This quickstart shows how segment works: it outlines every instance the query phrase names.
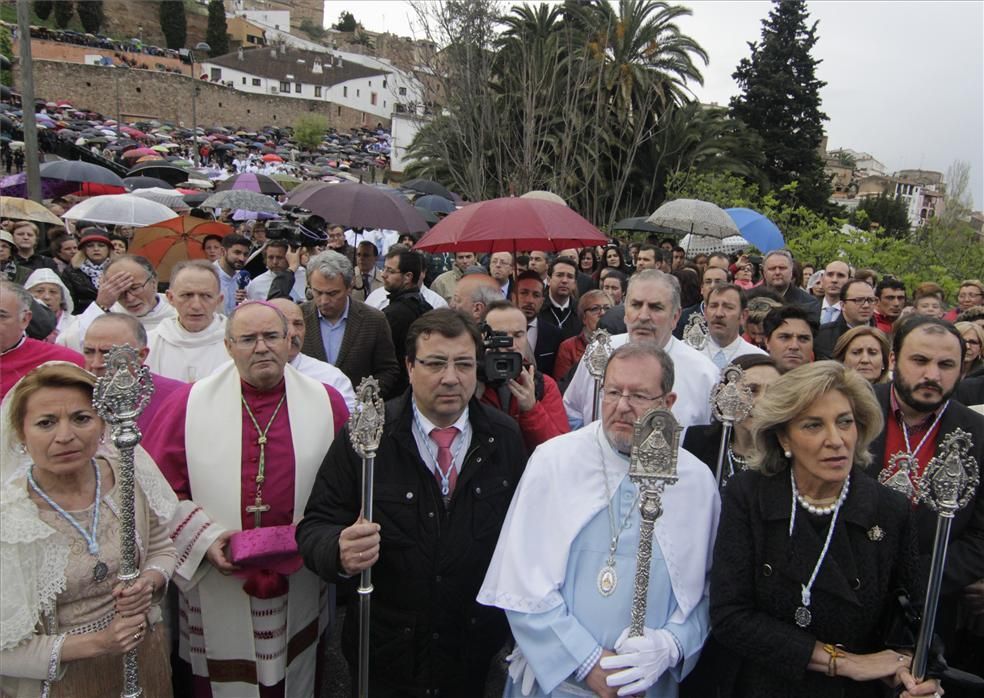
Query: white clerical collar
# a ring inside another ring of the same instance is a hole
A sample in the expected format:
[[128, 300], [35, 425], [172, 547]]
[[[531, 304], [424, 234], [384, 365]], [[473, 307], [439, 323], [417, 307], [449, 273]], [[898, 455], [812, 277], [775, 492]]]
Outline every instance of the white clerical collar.
[[559, 310], [565, 310], [569, 307], [570, 303], [570, 297], [567, 298], [565, 302], [561, 304], [555, 301], [552, 295], [548, 293], [548, 297], [553, 307]]

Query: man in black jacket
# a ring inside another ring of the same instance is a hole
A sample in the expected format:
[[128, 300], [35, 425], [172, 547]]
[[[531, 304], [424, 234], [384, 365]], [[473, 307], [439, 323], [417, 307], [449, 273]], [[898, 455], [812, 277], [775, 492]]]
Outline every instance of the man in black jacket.
[[782, 296], [785, 303], [800, 306], [810, 314], [813, 323], [819, 324], [820, 314], [820, 301], [795, 284], [793, 280], [793, 257], [787, 250], [774, 250], [765, 257], [763, 264], [765, 285]]
[[[509, 503], [527, 461], [517, 424], [505, 414], [474, 400], [481, 341], [477, 326], [461, 312], [438, 308], [415, 321], [408, 332], [406, 365], [412, 390], [386, 403], [384, 431], [375, 458], [375, 522], [360, 519], [361, 461], [352, 448], [347, 428], [335, 441], [322, 465], [297, 532], [298, 545], [307, 566], [328, 582], [344, 584], [370, 566], [374, 570], [369, 658], [371, 695], [375, 698], [390, 696], [482, 696], [491, 659], [508, 639], [508, 625], [502, 610], [480, 605], [475, 600], [490, 561]], [[358, 614], [353, 593], [342, 634], [342, 648], [353, 674], [358, 666]]]
[[[969, 434], [971, 444], [968, 456], [978, 464], [984, 463], [984, 417], [952, 399], [959, 379], [964, 346], [961, 336], [949, 322], [924, 316], [913, 316], [895, 332], [890, 360], [894, 374], [892, 383], [875, 386], [875, 391], [885, 417], [885, 428], [869, 449], [874, 458], [868, 473], [890, 480], [890, 485], [913, 498], [912, 484], [916, 486], [930, 459], [942, 452], [941, 445], [958, 428]], [[950, 650], [958, 621], [960, 596], [973, 584], [984, 578], [984, 497], [979, 482], [974, 497], [953, 517], [947, 558], [943, 576], [937, 630]], [[923, 573], [928, 572], [928, 560], [932, 552], [937, 516], [926, 504], [913, 501]], [[980, 667], [965, 666], [961, 668], [979, 672]], [[910, 462], [911, 468], [901, 467]]]
[[393, 391], [394, 395], [402, 394], [407, 386], [407, 374], [402, 368], [405, 362], [405, 344], [408, 331], [412, 323], [432, 307], [421, 295], [419, 285], [424, 269], [423, 255], [400, 246], [398, 250], [388, 252], [385, 258], [383, 273], [384, 287], [388, 293], [389, 304], [382, 310], [390, 326], [397, 361], [401, 368], [399, 379]]
[[871, 285], [865, 281], [854, 279], [846, 282], [842, 287], [839, 295], [841, 310], [836, 320], [821, 325], [814, 339], [814, 352], [817, 360], [827, 360], [833, 358], [834, 349], [839, 338], [851, 328], [860, 326], [873, 325], [873, 315], [877, 298]]

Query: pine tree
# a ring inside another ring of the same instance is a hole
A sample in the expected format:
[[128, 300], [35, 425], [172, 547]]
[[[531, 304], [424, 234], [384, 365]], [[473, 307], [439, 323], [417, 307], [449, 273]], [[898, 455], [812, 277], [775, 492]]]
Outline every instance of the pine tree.
[[213, 57], [229, 54], [229, 42], [227, 25], [224, 4], [222, 0], [210, 0], [208, 7], [208, 19], [206, 37], [206, 41], [210, 46], [209, 56]]
[[36, 0], [32, 3], [34, 14], [43, 21], [47, 20], [50, 16], [52, 12], [54, 4], [52, 0]]
[[54, 21], [56, 26], [61, 29], [66, 29], [75, 13], [75, 4], [70, 0], [64, 0], [54, 4]]
[[104, 19], [103, 0], [87, 0], [78, 4], [77, 11], [80, 21], [85, 31], [89, 33], [96, 34], [100, 32]]
[[185, 47], [187, 35], [187, 26], [184, 5], [182, 0], [162, 0], [160, 4], [159, 15], [161, 30], [165, 37], [167, 47], [171, 49], [180, 49]]
[[742, 59], [733, 75], [742, 92], [731, 100], [731, 113], [760, 135], [764, 144], [765, 165], [763, 169], [773, 190], [796, 181], [795, 199], [816, 212], [828, 212], [831, 189], [819, 150], [823, 137], [823, 122], [828, 118], [821, 110], [820, 89], [827, 84], [815, 77], [815, 69], [820, 62], [809, 54], [817, 42], [817, 23], [807, 26], [808, 15], [805, 0], [774, 0], [774, 6], [767, 19], [763, 20], [762, 41], [749, 43], [751, 57]]

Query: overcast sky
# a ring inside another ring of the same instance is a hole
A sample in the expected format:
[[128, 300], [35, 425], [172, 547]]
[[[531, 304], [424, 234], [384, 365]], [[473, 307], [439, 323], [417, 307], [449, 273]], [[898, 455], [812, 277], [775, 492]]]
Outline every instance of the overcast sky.
[[[812, 20], [819, 20], [819, 40], [812, 55], [822, 60], [817, 76], [828, 83], [821, 93], [830, 149], [847, 148], [870, 153], [891, 170], [919, 168], [944, 172], [956, 159], [970, 162], [972, 194], [976, 210], [984, 206], [984, 1], [921, 1], [891, 2], [826, 0], [808, 4]], [[702, 101], [725, 105], [738, 90], [731, 76], [739, 60], [748, 55], [747, 42], [760, 39], [761, 20], [767, 16], [772, 4], [764, 0], [730, 1], [703, 0], [683, 3], [691, 8], [694, 15], [679, 22], [681, 30], [695, 38], [709, 54], [710, 62], [704, 72], [705, 86], [695, 86], [694, 93]], [[333, 24], [344, 9], [352, 12], [367, 29], [414, 37], [412, 11], [404, 0], [326, 0], [325, 21]]]

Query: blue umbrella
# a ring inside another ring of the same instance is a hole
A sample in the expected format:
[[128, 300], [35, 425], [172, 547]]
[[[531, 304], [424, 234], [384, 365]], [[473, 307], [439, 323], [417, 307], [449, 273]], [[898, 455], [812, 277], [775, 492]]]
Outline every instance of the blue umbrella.
[[741, 232], [741, 236], [764, 253], [785, 247], [784, 237], [778, 227], [772, 221], [762, 214], [748, 208], [730, 208], [725, 210], [735, 222]]
[[426, 195], [418, 198], [413, 202], [416, 207], [424, 209], [433, 213], [442, 213], [444, 214], [453, 213], [456, 209], [454, 202], [438, 195]]

